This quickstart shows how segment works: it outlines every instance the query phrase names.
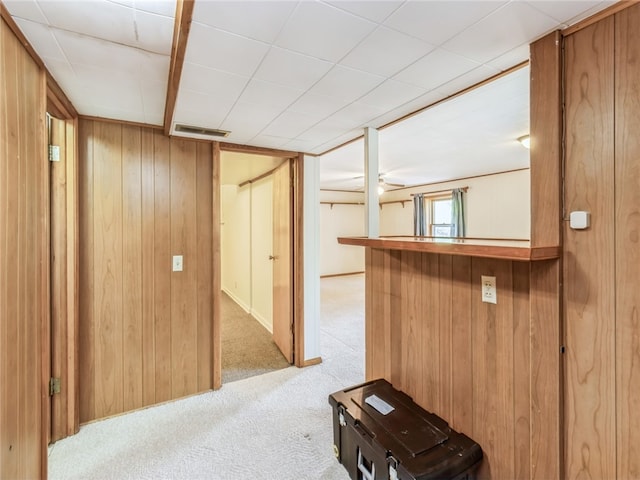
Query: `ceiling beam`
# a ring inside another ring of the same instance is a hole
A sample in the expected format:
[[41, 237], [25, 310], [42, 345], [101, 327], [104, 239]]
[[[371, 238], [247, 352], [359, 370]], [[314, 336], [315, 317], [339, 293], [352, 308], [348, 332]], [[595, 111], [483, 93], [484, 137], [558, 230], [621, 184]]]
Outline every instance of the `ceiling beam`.
[[193, 16], [194, 0], [177, 0], [176, 9], [171, 57], [164, 117], [164, 133], [169, 136], [171, 128], [184, 61], [191, 24]]

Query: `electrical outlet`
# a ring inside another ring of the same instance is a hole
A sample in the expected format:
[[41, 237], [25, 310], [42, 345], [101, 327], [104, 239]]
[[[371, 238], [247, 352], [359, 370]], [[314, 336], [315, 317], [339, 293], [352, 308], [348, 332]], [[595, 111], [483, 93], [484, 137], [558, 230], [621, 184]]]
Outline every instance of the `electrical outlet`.
[[172, 265], [172, 271], [175, 272], [179, 272], [183, 271], [183, 256], [181, 255], [175, 255], [173, 256]]
[[481, 278], [482, 288], [482, 302], [497, 304], [497, 300], [496, 277], [494, 276], [484, 276], [484, 274]]

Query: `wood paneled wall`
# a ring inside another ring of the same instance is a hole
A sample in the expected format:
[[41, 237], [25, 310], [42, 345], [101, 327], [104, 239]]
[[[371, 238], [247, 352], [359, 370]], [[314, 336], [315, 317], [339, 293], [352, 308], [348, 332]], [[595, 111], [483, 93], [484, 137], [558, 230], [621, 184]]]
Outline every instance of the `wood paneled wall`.
[[[384, 377], [411, 396], [421, 406], [447, 419], [452, 427], [467, 434], [481, 445], [485, 455], [479, 478], [512, 479], [535, 478], [534, 450], [531, 444], [533, 429], [531, 412], [533, 405], [532, 378], [537, 374], [533, 370], [531, 324], [531, 265], [527, 262], [520, 262], [367, 248], [366, 294], [366, 379]], [[497, 304], [482, 303], [481, 298], [481, 275], [491, 275], [497, 277]], [[539, 262], [548, 265], [556, 261]]]
[[566, 102], [566, 156], [565, 193], [566, 211], [585, 210], [591, 212], [591, 227], [586, 230], [573, 230], [565, 225], [565, 253], [564, 284], [567, 355], [565, 373], [566, 478], [640, 478], [640, 275], [640, 62], [640, 5], [636, 4], [565, 38]]
[[48, 324], [49, 320], [48, 201], [49, 186], [45, 126], [46, 80], [44, 73], [31, 58], [4, 20], [0, 19], [0, 295], [0, 479], [47, 478], [46, 443], [48, 416], [43, 408], [48, 400]]
[[[166, 137], [159, 130], [83, 119], [79, 124], [80, 278], [80, 421], [85, 422], [210, 389], [213, 385], [213, 207], [213, 144]], [[172, 272], [172, 255], [184, 255], [184, 272]]]

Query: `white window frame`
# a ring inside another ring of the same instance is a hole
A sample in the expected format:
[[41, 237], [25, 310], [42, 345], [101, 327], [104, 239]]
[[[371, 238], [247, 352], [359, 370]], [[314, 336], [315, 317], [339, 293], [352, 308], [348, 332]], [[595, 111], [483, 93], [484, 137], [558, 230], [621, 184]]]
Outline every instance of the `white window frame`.
[[[452, 195], [450, 192], [449, 194], [439, 195], [425, 198], [426, 203], [425, 208], [426, 221], [427, 227], [427, 231], [429, 236], [435, 237], [435, 226], [445, 226], [452, 227], [452, 223], [444, 224], [433, 224], [434, 214], [434, 204], [439, 201], [448, 200], [452, 201]], [[442, 238], [448, 238], [447, 236]]]

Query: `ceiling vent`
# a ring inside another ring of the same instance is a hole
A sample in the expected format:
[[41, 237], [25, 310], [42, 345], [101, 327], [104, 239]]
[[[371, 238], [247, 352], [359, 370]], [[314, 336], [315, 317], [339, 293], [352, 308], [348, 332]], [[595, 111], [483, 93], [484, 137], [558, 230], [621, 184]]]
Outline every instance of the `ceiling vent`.
[[176, 124], [175, 127], [175, 131], [178, 132], [190, 134], [194, 134], [215, 137], [226, 137], [232, 132], [221, 130], [190, 126], [186, 125]]

